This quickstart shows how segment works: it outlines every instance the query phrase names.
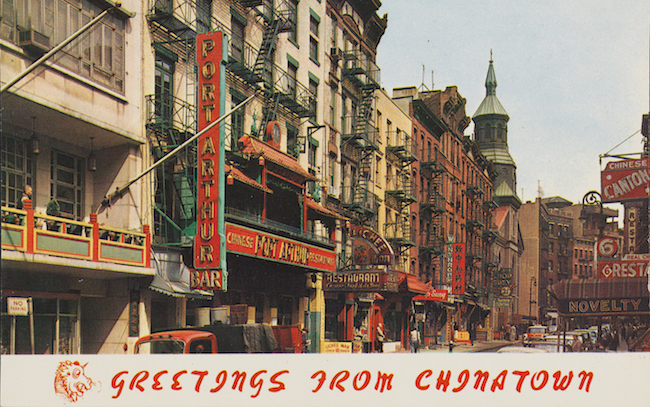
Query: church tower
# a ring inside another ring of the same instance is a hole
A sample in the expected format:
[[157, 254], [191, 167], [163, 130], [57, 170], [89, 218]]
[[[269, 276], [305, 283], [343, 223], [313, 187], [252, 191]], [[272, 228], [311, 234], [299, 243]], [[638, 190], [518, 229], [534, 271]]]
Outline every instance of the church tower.
[[492, 163], [497, 174], [497, 178], [494, 182], [494, 199], [499, 205], [508, 204], [517, 208], [522, 204], [516, 194], [516, 165], [509, 152], [507, 140], [507, 124], [509, 116], [496, 95], [497, 82], [492, 57], [491, 55], [485, 84], [486, 90], [486, 95], [472, 118], [475, 124], [474, 137], [483, 155]]

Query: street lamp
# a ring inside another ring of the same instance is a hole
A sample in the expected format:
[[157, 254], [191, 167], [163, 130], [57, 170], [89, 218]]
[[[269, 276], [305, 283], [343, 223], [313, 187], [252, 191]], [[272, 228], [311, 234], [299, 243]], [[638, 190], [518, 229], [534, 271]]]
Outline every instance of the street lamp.
[[[535, 303], [536, 305], [537, 301], [532, 301], [532, 293], [533, 287], [536, 287], [537, 283], [536, 278], [535, 276], [531, 276], [530, 284], [529, 289], [529, 317], [532, 322], [533, 317], [532, 312], [532, 304]], [[535, 317], [535, 321], [537, 319], [536, 315]]]
[[589, 222], [590, 218], [590, 214], [595, 213], [591, 208], [599, 208], [599, 215], [597, 221], [598, 233], [598, 237], [602, 236], [604, 227], [603, 216], [603, 206], [602, 197], [600, 193], [596, 191], [588, 191], [583, 197], [582, 202], [582, 206], [580, 215], [580, 219], [586, 221], [584, 222]]

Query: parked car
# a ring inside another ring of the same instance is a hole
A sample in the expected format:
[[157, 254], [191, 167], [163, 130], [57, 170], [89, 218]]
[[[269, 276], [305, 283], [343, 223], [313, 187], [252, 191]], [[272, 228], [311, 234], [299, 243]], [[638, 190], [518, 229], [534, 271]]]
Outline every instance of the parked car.
[[297, 325], [285, 326], [272, 326], [265, 324], [228, 325], [220, 324], [157, 332], [139, 338], [135, 346], [134, 353], [151, 353], [155, 354], [166, 353], [302, 353], [302, 333]]
[[547, 352], [552, 353], [558, 353], [572, 352], [572, 347], [567, 344], [560, 344], [558, 347], [557, 341], [541, 340], [542, 341], [537, 341], [533, 343], [531, 347], [535, 349], [541, 349]]
[[538, 348], [530, 346], [510, 345], [512, 346], [506, 346], [498, 349], [496, 353], [548, 353], [550, 350]]
[[527, 331], [522, 337], [522, 341], [524, 346], [528, 346], [532, 344], [532, 343], [536, 341], [543, 340], [548, 334], [548, 329], [546, 326], [538, 325], [535, 325], [528, 327]]

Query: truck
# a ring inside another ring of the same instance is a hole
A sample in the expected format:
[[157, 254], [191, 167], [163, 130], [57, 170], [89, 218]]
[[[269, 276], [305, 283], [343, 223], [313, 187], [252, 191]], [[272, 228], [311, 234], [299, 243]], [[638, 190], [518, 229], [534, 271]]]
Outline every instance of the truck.
[[159, 354], [172, 353], [179, 354], [202, 353], [303, 353], [302, 334], [298, 325], [273, 326], [266, 324], [255, 323], [239, 325], [217, 323], [200, 327], [192, 327], [158, 331], [139, 338], [135, 345], [134, 354]]

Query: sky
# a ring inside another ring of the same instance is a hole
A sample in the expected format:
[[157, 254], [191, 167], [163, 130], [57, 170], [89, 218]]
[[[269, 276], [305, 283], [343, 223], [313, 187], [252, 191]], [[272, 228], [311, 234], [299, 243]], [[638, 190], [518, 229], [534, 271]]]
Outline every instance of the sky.
[[[524, 203], [538, 197], [538, 180], [545, 197], [560, 196], [578, 204], [589, 190], [600, 190], [600, 171], [612, 158], [599, 158], [604, 154], [640, 153], [643, 147], [640, 132], [642, 115], [650, 110], [650, 0], [548, 0], [541, 2], [518, 0], [463, 0], [443, 1], [421, 0], [383, 0], [378, 15], [388, 14], [388, 27], [378, 47], [377, 63], [381, 70], [381, 85], [391, 96], [393, 88], [424, 85], [429, 89], [441, 89], [455, 85], [466, 100], [466, 114], [471, 117], [485, 96], [485, 81], [492, 49], [497, 83], [497, 96], [509, 115], [508, 142], [510, 153], [517, 165], [517, 194]], [[465, 135], [473, 134], [473, 123], [465, 131]], [[612, 149], [635, 133], [628, 141]]]

